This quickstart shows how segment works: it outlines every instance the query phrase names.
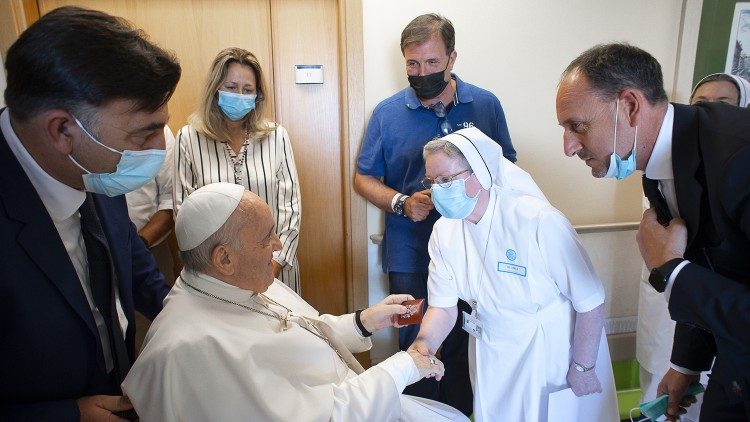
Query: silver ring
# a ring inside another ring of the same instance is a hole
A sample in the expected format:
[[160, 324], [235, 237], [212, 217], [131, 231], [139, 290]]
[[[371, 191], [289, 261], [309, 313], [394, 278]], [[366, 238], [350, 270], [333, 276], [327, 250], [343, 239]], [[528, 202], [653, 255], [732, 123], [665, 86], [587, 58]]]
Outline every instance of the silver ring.
[[436, 360], [435, 359], [431, 357], [432, 358], [429, 358], [430, 363], [431, 365], [435, 365], [436, 364]]

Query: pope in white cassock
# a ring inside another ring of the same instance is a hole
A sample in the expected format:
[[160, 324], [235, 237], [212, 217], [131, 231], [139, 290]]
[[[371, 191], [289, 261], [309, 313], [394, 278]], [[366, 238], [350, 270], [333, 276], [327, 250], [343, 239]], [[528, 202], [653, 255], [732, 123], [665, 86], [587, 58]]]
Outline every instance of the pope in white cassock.
[[428, 282], [429, 307], [417, 337], [411, 348], [427, 355], [435, 353], [456, 321], [458, 297], [472, 305], [472, 313], [461, 315], [464, 327], [471, 335], [469, 346], [470, 372], [474, 394], [474, 421], [618, 421], [618, 415], [611, 364], [603, 328], [604, 290], [584, 249], [566, 218], [551, 205], [528, 174], [503, 157], [501, 147], [476, 128], [468, 128], [429, 142], [424, 148], [426, 176], [422, 183], [431, 190], [432, 201], [442, 216], [435, 224], [428, 246], [431, 259]]
[[176, 235], [185, 267], [165, 301], [165, 307], [150, 327], [142, 350], [122, 386], [142, 421], [421, 421], [468, 420], [459, 411], [439, 403], [400, 394], [404, 387], [424, 377], [442, 377], [444, 367], [433, 355], [424, 356], [416, 351], [400, 352], [365, 371], [351, 354], [371, 348], [370, 333], [394, 324], [395, 315], [407, 312], [401, 304], [410, 295], [392, 295], [360, 313], [339, 316], [321, 315], [288, 287], [273, 278], [272, 254], [280, 247], [269, 207], [257, 196], [239, 185], [220, 183], [201, 187], [186, 199], [176, 220]]

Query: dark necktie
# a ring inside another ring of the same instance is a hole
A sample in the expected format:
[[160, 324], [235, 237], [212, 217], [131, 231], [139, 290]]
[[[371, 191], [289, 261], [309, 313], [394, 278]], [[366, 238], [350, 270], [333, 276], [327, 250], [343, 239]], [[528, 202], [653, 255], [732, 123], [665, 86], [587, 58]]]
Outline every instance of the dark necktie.
[[87, 194], [86, 199], [79, 210], [81, 215], [81, 227], [83, 239], [86, 246], [89, 276], [89, 280], [93, 301], [104, 319], [109, 337], [111, 354], [118, 379], [118, 384], [123, 380], [130, 368], [130, 363], [116, 308], [115, 290], [118, 285], [107, 241], [99, 220], [91, 194]]
[[654, 208], [657, 214], [657, 221], [664, 226], [668, 226], [672, 216], [666, 200], [659, 189], [658, 182], [657, 180], [649, 179], [644, 174], [642, 178], [643, 191], [649, 202], [651, 207]]

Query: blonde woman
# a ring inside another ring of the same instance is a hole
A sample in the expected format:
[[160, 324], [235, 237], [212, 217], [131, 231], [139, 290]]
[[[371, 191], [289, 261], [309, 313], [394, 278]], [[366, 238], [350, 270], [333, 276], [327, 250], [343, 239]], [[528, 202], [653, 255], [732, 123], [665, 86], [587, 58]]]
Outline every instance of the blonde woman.
[[296, 255], [300, 224], [300, 195], [298, 178], [288, 133], [281, 125], [265, 120], [266, 94], [267, 90], [262, 70], [257, 58], [251, 52], [238, 48], [227, 48], [220, 52], [214, 60], [208, 74], [199, 109], [189, 117], [189, 123], [178, 132], [175, 152], [174, 203], [176, 213], [186, 197], [200, 187], [217, 182], [228, 182], [242, 185], [262, 198], [270, 206], [274, 219], [276, 232], [282, 243], [282, 249], [273, 253], [274, 276], [299, 293], [299, 273]]

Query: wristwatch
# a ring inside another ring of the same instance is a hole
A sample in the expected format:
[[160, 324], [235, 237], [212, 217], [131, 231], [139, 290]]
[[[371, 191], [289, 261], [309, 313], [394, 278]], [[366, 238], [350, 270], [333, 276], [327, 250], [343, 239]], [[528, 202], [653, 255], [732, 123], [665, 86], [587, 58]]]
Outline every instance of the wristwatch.
[[670, 276], [674, 270], [685, 259], [681, 258], [675, 258], [668, 261], [664, 264], [651, 270], [648, 280], [655, 290], [661, 293], [665, 291]]
[[401, 194], [400, 195], [396, 200], [393, 206], [393, 211], [396, 215], [403, 216], [405, 215], [405, 202], [408, 197], [407, 195]]
[[579, 372], [586, 372], [590, 371], [595, 368], [595, 364], [590, 367], [586, 367], [574, 361], [573, 360], [574, 368]]

